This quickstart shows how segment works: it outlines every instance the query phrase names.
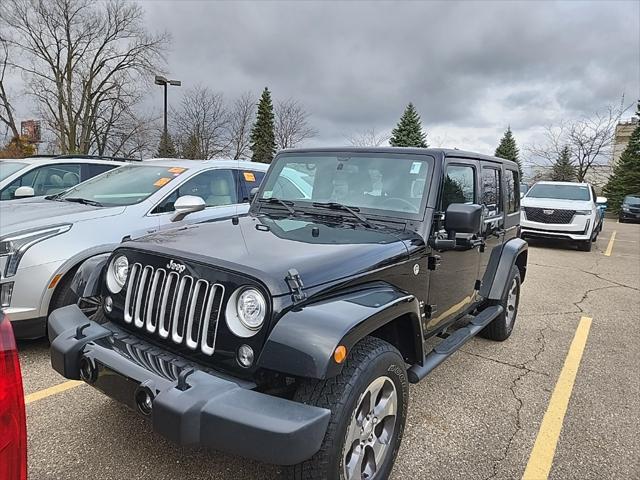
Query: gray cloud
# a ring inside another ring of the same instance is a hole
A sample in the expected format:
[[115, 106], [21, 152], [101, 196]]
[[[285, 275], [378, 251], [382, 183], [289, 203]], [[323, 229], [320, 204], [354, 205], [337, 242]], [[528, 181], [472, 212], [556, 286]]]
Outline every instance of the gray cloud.
[[[581, 116], [618, 102], [623, 91], [630, 102], [640, 95], [640, 2], [388, 2], [258, 2], [144, 2], [150, 29], [167, 29], [174, 37], [168, 65], [170, 75], [183, 81], [184, 86], [203, 84], [232, 97], [249, 90], [257, 93], [268, 85], [275, 98], [293, 97], [305, 105], [319, 134], [313, 144], [343, 143], [347, 134], [373, 127], [380, 131], [392, 129], [409, 100], [417, 106], [427, 131], [445, 139], [449, 145], [491, 152], [508, 123], [521, 143], [532, 140], [543, 125], [563, 118]], [[159, 104], [160, 91], [152, 90], [153, 100]], [[180, 94], [174, 88], [172, 100], [176, 104]]]

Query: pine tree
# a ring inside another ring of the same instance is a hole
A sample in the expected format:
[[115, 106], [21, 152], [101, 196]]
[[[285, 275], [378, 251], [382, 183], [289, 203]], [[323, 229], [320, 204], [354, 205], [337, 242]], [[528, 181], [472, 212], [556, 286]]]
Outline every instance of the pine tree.
[[551, 175], [551, 180], [556, 181], [575, 181], [576, 177], [576, 171], [571, 159], [571, 152], [569, 146], [564, 146], [558, 158], [553, 165]]
[[161, 137], [156, 157], [163, 158], [174, 158], [177, 156], [175, 147], [173, 141], [169, 133], [163, 133]]
[[190, 134], [187, 138], [182, 147], [182, 157], [186, 159], [202, 159], [200, 153], [197, 136], [194, 134]]
[[392, 131], [392, 136], [389, 142], [391, 146], [404, 147], [414, 147], [427, 148], [426, 135], [422, 130], [421, 119], [412, 103], [409, 103], [399, 121], [396, 127]]
[[621, 203], [626, 195], [636, 195], [640, 194], [640, 124], [637, 125], [631, 136], [628, 145], [621, 155], [607, 183], [604, 188], [604, 193], [608, 199], [608, 206], [615, 212], [619, 211]]
[[522, 167], [521, 162], [519, 158], [519, 150], [516, 143], [515, 139], [509, 126], [505, 132], [501, 140], [499, 145], [496, 150], [494, 155], [497, 157], [513, 161], [517, 163], [520, 175], [520, 178], [522, 178]]
[[270, 163], [273, 159], [276, 149], [274, 129], [274, 115], [273, 106], [269, 90], [265, 87], [258, 105], [256, 121], [251, 132], [251, 139], [252, 161], [264, 163]]

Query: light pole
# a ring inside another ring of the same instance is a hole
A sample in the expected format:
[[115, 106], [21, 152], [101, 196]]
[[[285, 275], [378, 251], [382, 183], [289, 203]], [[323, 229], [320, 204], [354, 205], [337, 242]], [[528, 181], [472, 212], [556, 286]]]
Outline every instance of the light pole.
[[155, 77], [155, 84], [160, 85], [164, 87], [164, 135], [166, 139], [168, 135], [167, 114], [167, 89], [168, 85], [175, 86], [181, 86], [181, 81], [175, 80], [169, 80], [165, 77], [157, 75]]

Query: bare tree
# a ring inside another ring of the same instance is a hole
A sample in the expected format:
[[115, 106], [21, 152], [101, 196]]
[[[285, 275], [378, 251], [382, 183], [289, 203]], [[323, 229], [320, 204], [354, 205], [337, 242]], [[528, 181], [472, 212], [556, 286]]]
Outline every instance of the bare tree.
[[346, 137], [346, 141], [351, 145], [357, 147], [376, 147], [388, 144], [390, 136], [389, 132], [376, 132], [375, 128], [372, 127]]
[[13, 113], [13, 108], [9, 100], [4, 81], [5, 75], [7, 71], [9, 58], [9, 46], [7, 40], [0, 35], [0, 122], [6, 127], [7, 131], [11, 131], [11, 138], [15, 138], [19, 137], [19, 133]]
[[256, 104], [256, 97], [252, 94], [247, 92], [236, 99], [233, 104], [229, 113], [228, 137], [229, 139], [229, 155], [234, 159], [247, 159], [251, 157], [250, 143], [251, 144], [250, 136], [255, 116]]
[[305, 140], [313, 137], [318, 133], [315, 129], [311, 127], [308, 120], [309, 116], [302, 105], [295, 100], [291, 99], [281, 101], [277, 102], [274, 111], [275, 116], [274, 125], [276, 145], [277, 149], [293, 148]]
[[105, 3], [88, 0], [4, 0], [0, 5], [0, 14], [9, 30], [8, 44], [20, 52], [20, 62], [10, 63], [18, 68], [29, 78], [29, 91], [38, 102], [42, 114], [56, 135], [62, 153], [88, 153], [95, 142], [96, 124], [105, 118], [101, 116], [110, 103], [123, 100], [118, 96], [129, 91], [127, 87], [137, 85], [159, 69], [164, 60], [164, 52], [169, 40], [168, 33], [152, 34], [145, 29], [144, 12], [139, 5], [121, 0], [109, 0]]
[[202, 159], [209, 159], [220, 155], [227, 151], [229, 144], [228, 131], [229, 115], [224, 102], [222, 94], [211, 91], [208, 87], [197, 86], [186, 91], [181, 101], [180, 107], [174, 111], [173, 118], [174, 127], [177, 133], [177, 141], [184, 146], [189, 144], [190, 156]]
[[616, 127], [622, 115], [626, 109], [622, 107], [618, 108], [608, 107], [605, 112], [596, 112], [593, 116], [573, 121], [564, 122], [557, 126], [550, 126], [545, 129], [545, 142], [541, 145], [530, 145], [527, 150], [535, 159], [530, 160], [533, 165], [539, 166], [552, 164], [560, 157], [565, 146], [570, 149], [572, 165], [575, 166], [577, 182], [583, 182], [593, 165], [609, 159]]

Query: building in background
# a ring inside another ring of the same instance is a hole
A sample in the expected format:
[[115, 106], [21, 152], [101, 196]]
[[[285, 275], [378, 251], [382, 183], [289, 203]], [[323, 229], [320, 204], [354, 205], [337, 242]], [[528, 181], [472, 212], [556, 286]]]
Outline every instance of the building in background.
[[639, 118], [635, 116], [628, 120], [619, 122], [615, 130], [612, 152], [612, 157], [610, 163], [611, 167], [615, 166], [619, 160], [620, 156], [627, 146], [629, 142], [631, 135], [636, 127], [638, 126]]

